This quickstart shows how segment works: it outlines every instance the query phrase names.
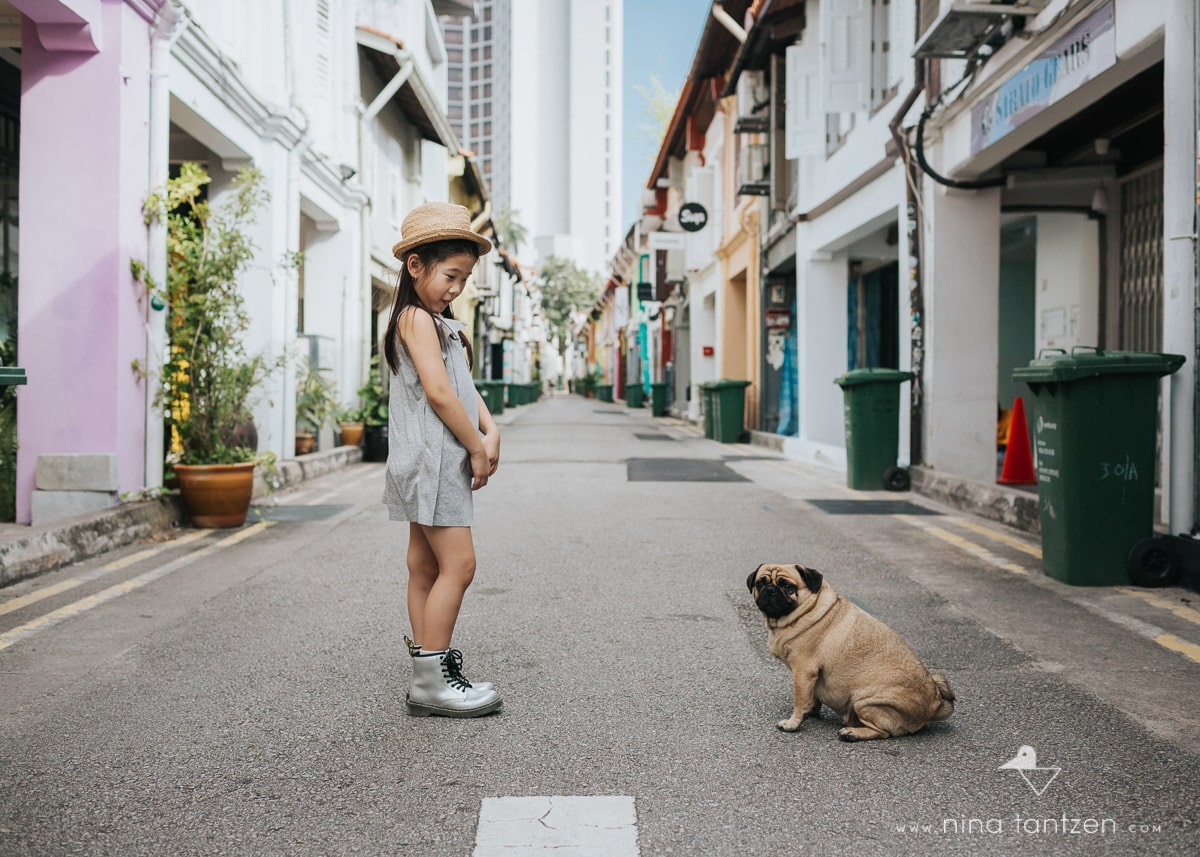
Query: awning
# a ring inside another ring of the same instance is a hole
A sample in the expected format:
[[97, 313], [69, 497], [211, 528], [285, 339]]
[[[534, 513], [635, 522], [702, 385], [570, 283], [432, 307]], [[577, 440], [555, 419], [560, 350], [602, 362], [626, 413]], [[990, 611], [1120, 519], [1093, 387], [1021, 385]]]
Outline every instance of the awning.
[[444, 146], [453, 153], [458, 153], [461, 145], [438, 100], [422, 73], [418, 65], [399, 39], [367, 26], [360, 25], [356, 30], [357, 43], [366, 53], [368, 60], [380, 78], [385, 84], [396, 76], [406, 64], [412, 64], [411, 72], [392, 100], [424, 138]]

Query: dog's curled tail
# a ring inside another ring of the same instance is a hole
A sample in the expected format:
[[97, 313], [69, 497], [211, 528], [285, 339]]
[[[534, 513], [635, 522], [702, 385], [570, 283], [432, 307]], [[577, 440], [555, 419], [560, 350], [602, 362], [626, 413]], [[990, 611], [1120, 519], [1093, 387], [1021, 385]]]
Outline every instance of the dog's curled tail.
[[956, 697], [945, 676], [939, 673], [933, 673], [932, 677], [941, 700], [939, 706], [930, 719], [937, 720], [943, 720], [949, 718], [954, 710], [954, 702]]

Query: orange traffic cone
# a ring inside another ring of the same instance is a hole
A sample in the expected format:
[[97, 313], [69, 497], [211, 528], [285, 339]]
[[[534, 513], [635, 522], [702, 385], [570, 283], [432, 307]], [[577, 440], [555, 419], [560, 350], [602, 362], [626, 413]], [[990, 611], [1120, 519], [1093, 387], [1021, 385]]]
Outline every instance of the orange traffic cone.
[[1016, 397], [1014, 403], [1001, 475], [996, 481], [1000, 484], [1027, 485], [1037, 483], [1032, 457], [1028, 430], [1025, 417], [1022, 397]]

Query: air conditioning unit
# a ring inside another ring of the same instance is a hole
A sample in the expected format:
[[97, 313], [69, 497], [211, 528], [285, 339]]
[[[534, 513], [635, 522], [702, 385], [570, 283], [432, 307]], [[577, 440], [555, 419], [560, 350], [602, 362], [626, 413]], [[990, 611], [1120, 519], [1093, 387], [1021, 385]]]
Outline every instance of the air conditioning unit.
[[743, 143], [739, 148], [738, 183], [738, 195], [750, 195], [765, 196], [770, 194], [769, 169], [769, 145], [765, 143]]
[[734, 129], [735, 133], [753, 133], [766, 131], [769, 126], [769, 112], [771, 96], [770, 89], [766, 83], [764, 71], [759, 70], [744, 70], [738, 78], [736, 93], [737, 117]]

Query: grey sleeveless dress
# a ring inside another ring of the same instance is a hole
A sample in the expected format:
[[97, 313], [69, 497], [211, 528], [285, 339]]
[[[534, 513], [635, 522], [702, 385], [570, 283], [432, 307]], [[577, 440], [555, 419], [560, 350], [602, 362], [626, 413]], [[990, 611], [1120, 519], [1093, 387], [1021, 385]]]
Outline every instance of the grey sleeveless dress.
[[[388, 505], [390, 520], [415, 522], [427, 526], [473, 526], [473, 508], [469, 456], [466, 449], [443, 422], [429, 402], [409, 352], [402, 342], [397, 342], [400, 367], [391, 377], [389, 400], [389, 446], [383, 502]], [[466, 326], [463, 322], [434, 315], [443, 358], [452, 387], [463, 403], [473, 425], [478, 425], [478, 404], [465, 350], [456, 334]]]

